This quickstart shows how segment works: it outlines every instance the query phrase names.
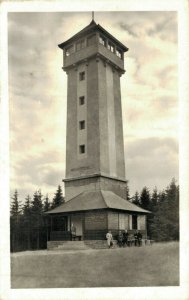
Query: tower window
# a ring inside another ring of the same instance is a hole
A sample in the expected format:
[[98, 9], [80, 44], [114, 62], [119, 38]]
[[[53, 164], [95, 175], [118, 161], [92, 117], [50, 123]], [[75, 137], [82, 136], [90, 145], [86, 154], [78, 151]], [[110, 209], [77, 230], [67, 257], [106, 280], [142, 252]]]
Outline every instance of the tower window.
[[71, 55], [73, 52], [74, 54], [74, 48], [72, 44], [70, 47], [69, 47], [65, 50], [65, 54], [67, 57]]
[[80, 81], [85, 80], [85, 72], [80, 72], [79, 75], [79, 79]]
[[85, 42], [86, 41], [83, 40], [79, 41], [76, 45], [76, 50], [78, 51], [85, 47]]
[[93, 35], [87, 38], [87, 46], [91, 46], [91, 45], [95, 44], [96, 40], [96, 35]]
[[80, 96], [82, 97], [79, 97], [79, 105], [84, 105], [85, 101], [85, 97], [84, 96]]
[[79, 152], [80, 154], [84, 154], [85, 152], [85, 145], [80, 145], [79, 148]]
[[106, 41], [104, 37], [100, 36], [99, 39], [99, 43], [103, 45], [104, 47], [106, 45]]
[[122, 58], [122, 51], [118, 49], [116, 49], [116, 55], [120, 58]]
[[109, 42], [108, 43], [108, 49], [112, 52], [114, 53], [115, 52], [115, 48], [113, 44]]
[[79, 122], [79, 129], [81, 130], [85, 129], [85, 121], [83, 120]]

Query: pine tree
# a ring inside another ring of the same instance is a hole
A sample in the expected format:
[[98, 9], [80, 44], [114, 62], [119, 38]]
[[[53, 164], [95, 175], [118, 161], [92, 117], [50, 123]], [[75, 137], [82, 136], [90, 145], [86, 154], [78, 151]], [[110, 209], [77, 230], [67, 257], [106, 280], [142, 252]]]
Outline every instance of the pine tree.
[[43, 211], [45, 212], [49, 210], [51, 205], [50, 204], [48, 196], [48, 194], [47, 194], [44, 201]]
[[154, 210], [155, 210], [156, 206], [157, 206], [159, 198], [158, 200], [159, 196], [158, 195], [157, 187], [155, 187], [152, 194], [151, 199], [151, 209]]
[[25, 203], [23, 207], [23, 213], [25, 217], [30, 216], [31, 212], [31, 198], [28, 194], [27, 197], [25, 199]]
[[155, 214], [157, 213], [158, 205], [158, 200], [159, 196], [158, 194], [157, 187], [154, 188], [151, 198], [150, 197], [150, 201], [148, 206], [148, 210], [151, 211], [151, 214], [148, 215], [147, 220], [148, 235], [152, 238], [153, 234], [155, 234], [156, 228], [154, 228], [154, 224]]
[[16, 189], [12, 198], [10, 214], [11, 216], [10, 220], [11, 238], [11, 251], [18, 251], [19, 249], [19, 234], [21, 226], [21, 212], [22, 212], [20, 200], [19, 202], [18, 197], [18, 193]]
[[26, 234], [27, 240], [27, 249], [30, 249], [31, 247], [31, 220], [32, 222], [31, 217], [31, 198], [28, 194], [27, 197], [25, 199], [25, 203], [23, 207], [23, 217], [24, 225], [26, 232], [27, 236]]
[[148, 210], [150, 206], [150, 193], [147, 187], [144, 187], [142, 190], [141, 194], [140, 195], [140, 203], [141, 207]]
[[43, 210], [43, 208], [42, 195], [40, 189], [39, 191], [36, 191], [33, 196], [32, 206], [31, 207], [31, 211], [33, 215], [41, 215]]
[[165, 191], [162, 191], [158, 196], [158, 203], [154, 212], [153, 224], [151, 224], [151, 231], [154, 239], [158, 240], [159, 241], [178, 240], [179, 238], [179, 186], [176, 185], [176, 183], [175, 179], [173, 179], [170, 184]]
[[33, 229], [34, 227], [37, 235], [37, 249], [41, 248], [40, 247], [40, 232], [43, 225], [43, 207], [42, 196], [41, 191], [36, 191], [33, 196], [32, 207], [31, 206], [32, 219]]
[[169, 237], [170, 240], [179, 239], [179, 186], [176, 185], [176, 180], [173, 178], [169, 186], [166, 190], [166, 196], [167, 210], [166, 214], [167, 220], [167, 233]]
[[53, 199], [51, 208], [53, 209], [54, 208], [62, 204], [63, 202], [64, 204], [64, 199], [62, 189], [60, 185], [58, 185], [58, 188]]
[[134, 196], [132, 201], [135, 205], [140, 206], [140, 197], [138, 192], [137, 190]]
[[18, 197], [18, 193], [16, 189], [13, 196], [11, 199], [12, 199], [11, 206], [11, 216], [14, 217], [18, 217], [21, 213], [22, 212], [20, 200], [19, 202]]

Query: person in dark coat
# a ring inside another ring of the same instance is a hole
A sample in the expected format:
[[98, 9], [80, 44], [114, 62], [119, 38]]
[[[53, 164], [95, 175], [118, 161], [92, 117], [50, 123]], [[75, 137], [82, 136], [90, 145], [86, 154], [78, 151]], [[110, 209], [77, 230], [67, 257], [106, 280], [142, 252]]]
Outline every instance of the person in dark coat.
[[134, 234], [135, 246], [139, 245], [138, 244], [138, 231], [136, 230]]
[[138, 246], [141, 246], [142, 244], [142, 235], [140, 231], [138, 231]]
[[119, 233], [117, 237], [118, 246], [121, 247], [123, 246], [123, 235], [121, 231], [119, 231]]
[[128, 246], [128, 232], [126, 229], [123, 233], [123, 246]]

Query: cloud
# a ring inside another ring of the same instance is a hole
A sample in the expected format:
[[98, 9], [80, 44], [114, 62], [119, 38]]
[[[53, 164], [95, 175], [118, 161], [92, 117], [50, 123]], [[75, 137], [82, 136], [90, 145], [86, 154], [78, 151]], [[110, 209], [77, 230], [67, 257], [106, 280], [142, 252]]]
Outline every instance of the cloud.
[[132, 26], [129, 26], [129, 25], [122, 22], [121, 22], [117, 24], [121, 27], [120, 28], [128, 32], [130, 35], [134, 37], [138, 37], [137, 33], [132, 29]]
[[178, 143], [175, 139], [167, 138], [151, 138], [147, 139], [140, 139], [127, 141], [125, 148], [126, 163], [126, 167], [127, 179], [129, 179], [130, 184], [133, 195], [135, 192], [134, 186], [138, 186], [138, 189], [142, 189], [146, 185], [152, 190], [156, 185], [158, 189], [166, 188], [169, 183], [173, 177], [178, 178]]

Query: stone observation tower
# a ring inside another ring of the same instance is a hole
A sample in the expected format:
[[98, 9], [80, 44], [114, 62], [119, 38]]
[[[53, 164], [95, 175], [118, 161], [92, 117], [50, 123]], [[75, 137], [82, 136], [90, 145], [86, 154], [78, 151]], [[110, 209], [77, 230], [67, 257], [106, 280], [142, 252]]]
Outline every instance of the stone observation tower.
[[99, 25], [92, 21], [88, 26], [65, 42], [59, 45], [63, 52], [63, 57], [64, 61], [63, 70], [68, 74], [67, 119], [66, 165], [65, 193], [66, 201], [72, 198], [83, 191], [92, 190], [108, 190], [113, 192], [121, 197], [126, 198], [126, 192], [125, 168], [124, 153], [121, 101], [120, 84], [120, 78], [124, 72], [124, 52], [129, 50], [120, 42]]
[[73, 239], [72, 228], [76, 228], [74, 239], [80, 239], [94, 246], [97, 240], [102, 243], [109, 229], [115, 238], [119, 230], [127, 230], [132, 235], [135, 229], [140, 229], [146, 237], [146, 216], [149, 212], [133, 204], [126, 199], [126, 186], [124, 152], [122, 118], [120, 83], [120, 78], [124, 72], [124, 53], [129, 49], [93, 20], [90, 24], [59, 46], [63, 51], [63, 69], [67, 74], [67, 124], [66, 147], [66, 176], [64, 180], [65, 186], [65, 203], [47, 212], [51, 219], [48, 232], [50, 242]]

